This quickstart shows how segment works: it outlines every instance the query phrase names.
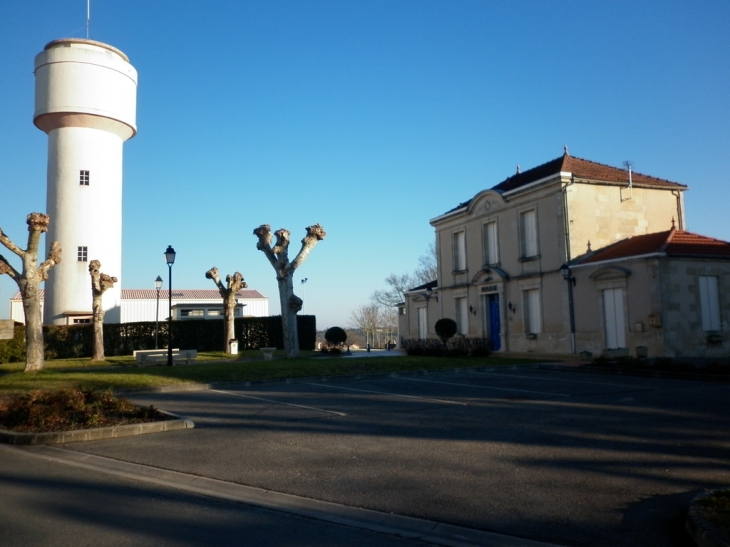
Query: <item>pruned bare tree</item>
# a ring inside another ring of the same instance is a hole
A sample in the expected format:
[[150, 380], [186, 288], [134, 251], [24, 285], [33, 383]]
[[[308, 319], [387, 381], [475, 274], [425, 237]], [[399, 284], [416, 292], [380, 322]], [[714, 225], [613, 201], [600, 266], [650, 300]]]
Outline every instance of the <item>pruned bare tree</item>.
[[419, 265], [413, 274], [417, 285], [425, 284], [438, 279], [437, 256], [435, 244], [431, 242], [425, 254], [421, 255], [418, 260]]
[[89, 272], [91, 277], [94, 342], [92, 361], [105, 361], [103, 330], [103, 323], [105, 313], [102, 304], [102, 297], [104, 292], [113, 286], [119, 279], [100, 272], [101, 264], [99, 260], [92, 260], [89, 264]]
[[405, 300], [404, 293], [418, 284], [413, 275], [407, 274], [398, 275], [396, 274], [390, 274], [385, 280], [387, 288], [382, 290], [376, 290], [371, 296], [371, 300], [378, 306], [390, 308], [394, 307], [399, 303]]
[[61, 248], [60, 243], [56, 241], [52, 242], [45, 261], [37, 266], [38, 250], [41, 234], [47, 231], [50, 220], [48, 215], [40, 213], [31, 213], [27, 217], [29, 235], [26, 251], [16, 245], [0, 230], [0, 242], [8, 249], [21, 258], [23, 266], [21, 273], [12, 267], [5, 257], [0, 254], [0, 274], [7, 274], [15, 281], [19, 288], [23, 304], [26, 327], [26, 361], [25, 372], [39, 371], [44, 368], [44, 344], [40, 303], [39, 286], [41, 282], [47, 280], [49, 269], [61, 261]]
[[257, 249], [264, 253], [275, 270], [279, 291], [285, 354], [287, 358], [296, 358], [299, 353], [299, 347], [297, 327], [297, 314], [302, 308], [303, 300], [294, 294], [293, 285], [293, 276], [296, 269], [302, 264], [316, 244], [325, 238], [326, 233], [319, 223], [306, 228], [307, 234], [301, 241], [302, 245], [299, 252], [293, 261], [289, 261], [288, 252], [290, 231], [285, 229], [280, 229], [275, 232], [276, 240], [274, 247], [271, 246], [272, 238], [271, 230], [269, 225], [262, 225], [252, 231], [258, 238]]
[[224, 317], [224, 346], [226, 352], [230, 354], [230, 347], [229, 342], [235, 338], [235, 321], [234, 312], [236, 304], [236, 293], [240, 290], [248, 286], [240, 272], [235, 272], [233, 276], [229, 275], [226, 278], [226, 286], [220, 280], [217, 267], [214, 267], [206, 272], [205, 277], [214, 281], [223, 299]]
[[381, 310], [379, 306], [373, 304], [361, 306], [352, 311], [350, 315], [350, 320], [353, 326], [360, 329], [365, 335], [367, 345], [370, 341], [374, 346], [376, 332], [379, 326]]

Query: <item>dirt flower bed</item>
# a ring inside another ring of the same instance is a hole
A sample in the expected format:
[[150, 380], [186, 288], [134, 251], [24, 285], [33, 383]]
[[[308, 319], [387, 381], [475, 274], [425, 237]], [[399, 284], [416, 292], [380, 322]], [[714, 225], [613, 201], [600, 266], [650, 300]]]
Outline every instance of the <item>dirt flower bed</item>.
[[0, 400], [0, 429], [25, 433], [35, 433], [57, 431], [66, 431], [168, 420], [172, 418], [152, 407], [140, 407], [126, 399], [115, 397], [111, 391], [95, 391], [88, 389], [59, 389], [51, 391], [33, 391], [26, 393], [4, 396]]
[[705, 519], [717, 527], [719, 533], [723, 535], [723, 541], [730, 542], [730, 490], [719, 490], [698, 501], [701, 508], [702, 514]]

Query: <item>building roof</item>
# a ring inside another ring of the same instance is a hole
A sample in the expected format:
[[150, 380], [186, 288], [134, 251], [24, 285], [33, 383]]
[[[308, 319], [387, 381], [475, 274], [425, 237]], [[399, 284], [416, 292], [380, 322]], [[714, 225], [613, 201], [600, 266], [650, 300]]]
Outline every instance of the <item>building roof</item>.
[[[628, 184], [628, 171], [623, 169], [571, 156], [566, 152], [561, 156], [526, 171], [516, 173], [490, 189], [503, 193], [516, 190], [532, 183], [558, 175], [562, 172], [572, 173], [574, 177], [591, 181], [618, 184]], [[641, 187], [649, 187], [682, 190], [688, 189], [686, 185], [638, 173], [632, 171], [632, 184]], [[472, 199], [461, 203], [446, 213], [466, 207]]]
[[426, 290], [430, 289], [432, 290], [437, 288], [438, 284], [437, 280], [434, 280], [429, 282], [410, 289], [406, 291], [407, 293]]
[[729, 242], [673, 228], [667, 231], [631, 237], [601, 249], [578, 262], [582, 264], [593, 263], [645, 255], [658, 254], [674, 257], [730, 259], [730, 242]]
[[[221, 299], [220, 292], [216, 289], [172, 289], [172, 300], [214, 300]], [[122, 289], [121, 294], [121, 300], [153, 300], [157, 298], [157, 293], [156, 289]], [[236, 293], [236, 297], [242, 299], [268, 299], [257, 290], [249, 289], [244, 289]], [[160, 300], [168, 299], [168, 290], [160, 290]], [[20, 301], [21, 299], [19, 291], [10, 299]], [[44, 289], [39, 290], [41, 302], [44, 300]]]

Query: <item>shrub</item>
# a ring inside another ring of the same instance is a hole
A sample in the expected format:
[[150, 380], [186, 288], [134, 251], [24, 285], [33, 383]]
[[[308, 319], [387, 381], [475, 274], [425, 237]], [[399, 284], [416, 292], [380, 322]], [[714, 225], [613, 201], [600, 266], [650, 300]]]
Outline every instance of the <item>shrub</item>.
[[111, 391], [97, 391], [73, 388], [50, 391], [33, 391], [3, 398], [0, 402], [0, 427], [19, 432], [63, 431], [124, 424], [166, 420], [171, 418], [151, 407], [139, 407], [128, 400], [115, 397]]
[[324, 336], [329, 345], [334, 348], [342, 345], [346, 342], [347, 338], [347, 334], [344, 329], [336, 326], [330, 328], [326, 331]]
[[492, 352], [490, 339], [484, 338], [475, 338], [457, 337], [444, 344], [434, 339], [419, 340], [411, 339], [402, 340], [401, 346], [409, 356], [460, 357], [468, 356], [471, 357], [488, 357]]
[[[45, 359], [77, 358], [90, 356], [93, 348], [93, 325], [54, 325], [44, 327]], [[155, 348], [155, 322], [137, 322], [133, 323], [104, 323], [104, 343], [106, 355], [130, 355], [135, 350]], [[225, 351], [222, 333], [222, 321], [211, 320], [172, 321], [172, 347], [202, 351]], [[283, 350], [283, 336], [280, 316], [248, 317], [235, 319], [235, 333], [239, 343], [239, 349], [257, 349], [261, 347], [276, 347]], [[25, 361], [25, 327], [20, 325], [15, 327], [15, 337], [11, 340], [0, 340], [0, 363]], [[297, 316], [300, 350], [314, 350], [316, 341], [316, 319], [314, 315]], [[168, 335], [168, 322], [159, 322], [159, 342], [161, 347], [166, 347]]]
[[437, 335], [445, 345], [447, 341], [455, 335], [457, 331], [457, 326], [456, 322], [452, 319], [448, 318], [440, 318], [435, 324], [435, 331]]

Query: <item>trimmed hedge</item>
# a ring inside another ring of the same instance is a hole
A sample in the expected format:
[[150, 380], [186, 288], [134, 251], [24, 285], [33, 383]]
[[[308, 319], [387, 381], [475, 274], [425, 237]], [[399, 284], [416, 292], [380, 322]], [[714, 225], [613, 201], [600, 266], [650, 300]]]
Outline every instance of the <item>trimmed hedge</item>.
[[464, 356], [477, 357], [488, 357], [492, 352], [491, 341], [486, 338], [457, 337], [449, 340], [447, 344], [435, 339], [401, 339], [401, 346], [409, 356], [460, 357]]
[[[92, 353], [93, 343], [93, 324], [80, 325], [44, 326], [45, 359], [53, 359], [89, 357]], [[225, 351], [222, 320], [201, 320], [172, 321], [172, 346], [184, 349], [195, 349], [199, 351]], [[136, 349], [155, 349], [155, 322], [137, 322], [132, 323], [104, 324], [104, 343], [106, 355], [130, 355]], [[240, 350], [264, 347], [276, 347], [283, 350], [283, 334], [280, 316], [236, 318], [234, 327]], [[25, 361], [25, 326], [16, 324], [14, 338], [10, 340], [0, 340], [0, 363]], [[316, 317], [311, 315], [298, 316], [299, 347], [303, 350], [313, 350], [316, 342]], [[159, 347], [166, 347], [168, 335], [168, 322], [159, 322]]]

